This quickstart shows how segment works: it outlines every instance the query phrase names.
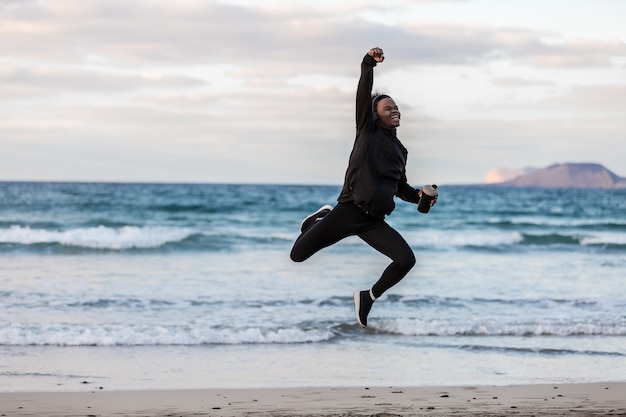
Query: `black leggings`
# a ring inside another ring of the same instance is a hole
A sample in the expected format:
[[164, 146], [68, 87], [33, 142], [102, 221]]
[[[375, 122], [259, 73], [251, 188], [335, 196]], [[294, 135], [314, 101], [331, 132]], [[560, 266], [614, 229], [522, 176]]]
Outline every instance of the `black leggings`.
[[392, 261], [372, 288], [373, 296], [378, 297], [401, 280], [416, 263], [413, 251], [401, 235], [383, 220], [368, 215], [359, 207], [350, 203], [339, 203], [331, 212], [299, 236], [291, 251], [290, 257], [295, 262], [303, 262], [320, 250], [332, 245], [346, 237], [356, 235], [379, 252], [389, 257]]

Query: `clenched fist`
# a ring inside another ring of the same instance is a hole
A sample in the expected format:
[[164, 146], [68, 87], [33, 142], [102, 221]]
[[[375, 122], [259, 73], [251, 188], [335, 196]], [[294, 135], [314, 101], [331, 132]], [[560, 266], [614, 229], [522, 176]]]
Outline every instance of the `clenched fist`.
[[375, 48], [371, 48], [368, 52], [368, 55], [372, 56], [376, 61], [376, 62], [380, 63], [384, 61], [384, 53], [382, 49], [377, 47], [373, 47]]

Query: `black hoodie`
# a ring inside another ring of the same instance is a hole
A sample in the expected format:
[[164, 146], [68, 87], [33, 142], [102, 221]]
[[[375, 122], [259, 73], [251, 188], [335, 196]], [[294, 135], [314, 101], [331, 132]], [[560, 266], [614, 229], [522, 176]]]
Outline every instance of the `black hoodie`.
[[338, 198], [339, 203], [353, 203], [363, 208], [366, 213], [378, 218], [383, 218], [395, 209], [394, 196], [398, 196], [403, 200], [415, 203], [419, 202], [418, 191], [407, 183], [406, 170], [407, 150], [397, 138], [395, 128], [390, 130], [382, 127], [374, 120], [372, 106], [373, 69], [376, 65], [375, 59], [369, 55], [365, 55], [361, 65], [361, 72], [356, 97], [356, 137], [349, 161], [342, 190]]

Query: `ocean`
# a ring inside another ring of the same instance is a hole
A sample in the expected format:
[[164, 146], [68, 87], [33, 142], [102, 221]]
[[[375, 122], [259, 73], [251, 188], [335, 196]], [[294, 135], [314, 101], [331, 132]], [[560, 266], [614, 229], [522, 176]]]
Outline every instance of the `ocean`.
[[626, 190], [531, 189], [479, 186], [440, 186], [439, 203], [427, 214], [417, 213], [416, 206], [398, 200], [396, 211], [387, 219], [405, 238], [416, 252], [417, 264], [407, 277], [374, 304], [366, 329], [359, 328], [354, 317], [352, 291], [371, 287], [389, 260], [352, 236], [298, 264], [291, 262], [288, 255], [303, 218], [323, 204], [335, 204], [339, 186], [173, 184], [48, 183], [5, 182], [0, 185], [0, 391], [48, 391], [343, 386], [414, 386], [625, 381], [626, 373]]

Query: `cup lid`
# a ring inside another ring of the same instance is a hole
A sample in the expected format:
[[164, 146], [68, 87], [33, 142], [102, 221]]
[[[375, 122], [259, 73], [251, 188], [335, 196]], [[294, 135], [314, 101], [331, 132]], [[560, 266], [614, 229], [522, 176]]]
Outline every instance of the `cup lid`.
[[433, 184], [431, 185], [426, 185], [422, 188], [422, 192], [432, 197], [438, 196], [438, 189], [437, 185]]

